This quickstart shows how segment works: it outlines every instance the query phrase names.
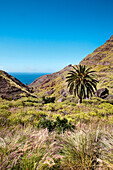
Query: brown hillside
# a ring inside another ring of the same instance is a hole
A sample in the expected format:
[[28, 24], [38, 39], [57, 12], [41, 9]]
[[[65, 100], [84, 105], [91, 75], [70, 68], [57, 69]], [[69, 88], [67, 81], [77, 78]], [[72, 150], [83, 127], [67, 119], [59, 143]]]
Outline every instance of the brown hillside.
[[1, 97], [5, 99], [17, 99], [22, 97], [23, 96], [29, 96], [30, 94], [30, 90], [27, 86], [22, 83], [17, 79], [10, 75], [4, 71], [0, 70], [0, 97]]
[[59, 71], [52, 74], [42, 76], [37, 79], [29, 85], [29, 87], [33, 87], [34, 90], [37, 94], [42, 96], [43, 95], [48, 95], [55, 96], [58, 100], [59, 96], [66, 96], [67, 93], [68, 95], [67, 85], [65, 81], [66, 80], [66, 76], [69, 70], [70, 71], [72, 69], [72, 65], [69, 65], [67, 66], [63, 69]]
[[[113, 94], [113, 34], [110, 39], [104, 44], [98, 48], [91, 54], [90, 54], [81, 61], [80, 64], [85, 65], [91, 66], [93, 69], [93, 70], [97, 71], [99, 82], [97, 89], [98, 88], [104, 88], [102, 87], [108, 88], [110, 93]], [[66, 81], [65, 83], [67, 73], [74, 68], [70, 65], [60, 71], [49, 75], [46, 75], [42, 76], [29, 85], [29, 87], [33, 87], [34, 90], [37, 95], [40, 96], [44, 95], [51, 96], [55, 96], [56, 98], [57, 99], [68, 96], [69, 92], [68, 91]]]
[[94, 51], [94, 52], [85, 57], [79, 64], [86, 65], [101, 65], [108, 66], [113, 65], [113, 34], [110, 39], [106, 41], [106, 43], [99, 47], [95, 50]]

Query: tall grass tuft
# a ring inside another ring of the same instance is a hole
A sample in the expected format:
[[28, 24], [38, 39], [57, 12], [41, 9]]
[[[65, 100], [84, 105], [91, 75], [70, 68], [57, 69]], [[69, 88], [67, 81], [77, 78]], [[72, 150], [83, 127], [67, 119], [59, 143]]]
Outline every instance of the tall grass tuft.
[[63, 159], [60, 159], [60, 169], [65, 170], [84, 170], [107, 169], [112, 170], [113, 168], [113, 132], [111, 135], [110, 129], [106, 130], [101, 127], [97, 126], [98, 127], [89, 127], [85, 126], [87, 127], [82, 127], [77, 129], [73, 132], [69, 132], [69, 131], [61, 135], [57, 136], [57, 145], [60, 149], [58, 154], [64, 157], [61, 158]]
[[22, 126], [18, 126], [14, 128], [13, 127], [1, 129], [0, 134], [0, 170], [58, 170], [113, 170], [113, 133], [112, 131], [113, 127], [109, 125], [102, 125], [102, 121], [100, 125], [93, 124], [87, 125], [82, 123], [77, 125], [75, 131], [68, 131], [60, 133], [60, 134], [55, 131], [50, 132], [46, 129], [40, 129], [38, 130], [31, 127], [30, 126], [26, 128]]
[[[5, 136], [1, 137], [0, 140], [0, 168], [1, 170], [6, 169], [23, 169], [21, 170], [30, 169], [36, 169], [40, 163], [41, 166], [42, 168], [42, 163], [47, 159], [45, 158], [41, 163], [40, 161], [44, 155], [48, 152], [48, 148], [47, 144], [49, 144], [49, 135], [47, 129], [43, 130], [36, 131], [31, 128], [21, 129], [20, 130], [19, 127], [15, 130], [9, 131], [6, 132]], [[45, 166], [45, 162], [43, 165], [44, 166]]]

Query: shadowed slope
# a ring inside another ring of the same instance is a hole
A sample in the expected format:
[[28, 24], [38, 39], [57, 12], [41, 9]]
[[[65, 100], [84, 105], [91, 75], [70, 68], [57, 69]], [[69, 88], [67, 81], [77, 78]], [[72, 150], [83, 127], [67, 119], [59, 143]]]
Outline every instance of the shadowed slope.
[[22, 97], [23, 96], [29, 96], [30, 94], [30, 90], [27, 86], [22, 83], [17, 79], [10, 75], [4, 71], [0, 70], [0, 97], [7, 99], [17, 99]]

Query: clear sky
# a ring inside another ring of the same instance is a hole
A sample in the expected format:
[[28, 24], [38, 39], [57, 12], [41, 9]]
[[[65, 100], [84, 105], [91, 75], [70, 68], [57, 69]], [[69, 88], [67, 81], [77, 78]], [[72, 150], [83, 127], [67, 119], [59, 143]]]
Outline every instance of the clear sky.
[[105, 43], [105, 41], [109, 39], [113, 33], [113, 0], [0, 0], [0, 69], [4, 70], [8, 72], [53, 72], [58, 71], [64, 67], [69, 64], [78, 64], [83, 58], [94, 50], [101, 45]]

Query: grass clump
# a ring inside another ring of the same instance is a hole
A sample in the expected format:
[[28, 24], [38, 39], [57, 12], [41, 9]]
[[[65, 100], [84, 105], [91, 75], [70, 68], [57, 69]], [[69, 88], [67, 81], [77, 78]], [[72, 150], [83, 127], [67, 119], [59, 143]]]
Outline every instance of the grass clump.
[[97, 98], [91, 98], [91, 100], [83, 100], [83, 104], [77, 105], [77, 102], [71, 101], [67, 101], [51, 103], [44, 104], [42, 99], [36, 99], [27, 97], [14, 101], [9, 101], [0, 99], [0, 169], [4, 170], [9, 169], [19, 170], [17, 169], [26, 170], [24, 169], [33, 170], [37, 170], [35, 169], [44, 170], [68, 170], [72, 169], [85, 170], [97, 170], [101, 169], [112, 170], [113, 168], [113, 106], [111, 102]]
[[7, 169], [16, 169], [14, 170], [22, 169], [22, 170], [26, 169], [33, 170], [37, 169], [42, 170], [50, 169], [51, 170], [55, 169], [56, 170], [67, 170], [74, 169], [83, 170], [87, 169], [88, 170], [105, 169], [112, 170], [113, 166], [113, 137], [112, 126], [105, 125], [99, 124], [96, 127], [95, 124], [91, 124], [88, 126], [82, 123], [81, 125], [77, 125], [75, 130], [71, 131], [66, 131], [60, 134], [55, 131], [50, 132], [46, 129], [42, 129], [38, 130], [33, 128], [30, 125], [26, 128], [22, 126], [13, 127], [9, 129], [2, 129], [0, 132], [0, 169], [4, 170]]

